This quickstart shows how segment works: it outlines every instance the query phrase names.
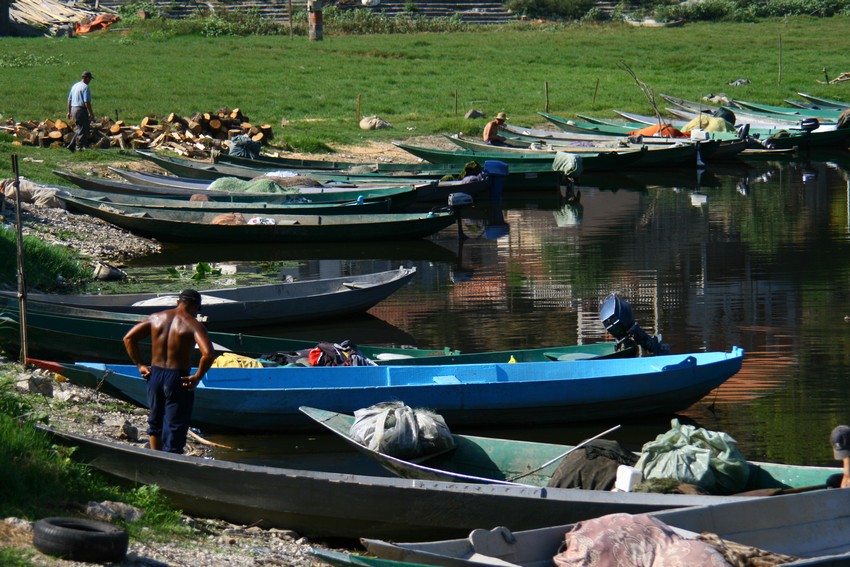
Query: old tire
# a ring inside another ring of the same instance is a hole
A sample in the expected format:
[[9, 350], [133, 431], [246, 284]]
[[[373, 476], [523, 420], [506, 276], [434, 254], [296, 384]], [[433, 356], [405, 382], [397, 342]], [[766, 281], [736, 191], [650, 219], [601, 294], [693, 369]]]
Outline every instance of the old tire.
[[54, 517], [41, 519], [35, 523], [33, 533], [33, 545], [42, 553], [75, 561], [88, 562], [120, 562], [126, 556], [129, 540], [126, 530], [117, 526], [104, 522], [75, 518]]

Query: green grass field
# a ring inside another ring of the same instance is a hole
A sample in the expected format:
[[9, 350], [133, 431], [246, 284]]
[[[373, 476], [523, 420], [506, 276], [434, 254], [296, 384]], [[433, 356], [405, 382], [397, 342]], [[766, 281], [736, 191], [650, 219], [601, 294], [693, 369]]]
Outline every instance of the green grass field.
[[[369, 141], [403, 140], [412, 136], [449, 132], [479, 133], [487, 119], [463, 120], [464, 112], [474, 107], [489, 116], [505, 110], [514, 124], [531, 125], [542, 123], [535, 113], [546, 110], [559, 115], [582, 113], [611, 116], [614, 108], [651, 114], [647, 99], [622, 66], [626, 65], [654, 91], [693, 99], [720, 92], [739, 98], [777, 105], [800, 90], [850, 101], [850, 83], [819, 85], [825, 67], [831, 78], [850, 70], [842, 40], [849, 24], [846, 17], [824, 19], [795, 18], [757, 23], [694, 23], [678, 28], [633, 28], [622, 24], [542, 27], [532, 32], [483, 27], [473, 32], [350, 36], [326, 35], [323, 42], [311, 42], [302, 36], [210, 37], [105, 32], [71, 39], [38, 39], [0, 38], [0, 71], [5, 79], [0, 114], [16, 121], [64, 117], [67, 91], [85, 69], [93, 71], [94, 112], [136, 123], [144, 116], [214, 111], [224, 106], [241, 109], [253, 122], [273, 124], [276, 138], [306, 152], [323, 144], [357, 144]], [[367, 132], [358, 128], [358, 96], [361, 115], [379, 115], [393, 125], [393, 129]], [[24, 155], [53, 161], [42, 152], [15, 148]], [[752, 82], [736, 88], [727, 84], [742, 77]], [[0, 175], [9, 176], [8, 160], [1, 159]], [[0, 141], [0, 151], [11, 151], [8, 144]]]

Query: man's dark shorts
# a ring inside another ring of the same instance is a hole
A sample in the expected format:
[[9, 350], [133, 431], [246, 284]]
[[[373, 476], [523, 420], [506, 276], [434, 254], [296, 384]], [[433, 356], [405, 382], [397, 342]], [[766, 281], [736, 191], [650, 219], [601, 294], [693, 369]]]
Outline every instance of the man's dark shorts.
[[148, 435], [153, 435], [161, 438], [163, 451], [175, 453], [182, 453], [186, 442], [194, 397], [194, 391], [182, 386], [182, 378], [189, 375], [190, 371], [164, 368], [152, 366], [147, 387], [147, 394], [150, 413], [148, 419]]

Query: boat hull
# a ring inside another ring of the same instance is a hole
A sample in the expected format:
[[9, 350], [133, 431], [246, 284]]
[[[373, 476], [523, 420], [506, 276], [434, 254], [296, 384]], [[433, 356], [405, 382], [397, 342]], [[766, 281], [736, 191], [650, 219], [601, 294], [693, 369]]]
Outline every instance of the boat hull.
[[[316, 424], [300, 412], [299, 406], [320, 407], [345, 414], [385, 401], [400, 400], [413, 407], [428, 407], [440, 413], [448, 422], [456, 425], [558, 423], [673, 413], [691, 405], [739, 371], [744, 352], [736, 347], [732, 352], [622, 359], [447, 365], [323, 367], [245, 369], [213, 367], [196, 390], [192, 423], [202, 427], [239, 430], [284, 430], [317, 428]], [[98, 381], [102, 379], [142, 405], [147, 405], [146, 384], [134, 366], [82, 363], [69, 366], [76, 371], [87, 368]]]
[[257, 466], [178, 455], [64, 433], [51, 432], [56, 442], [77, 447], [71, 457], [114, 477], [136, 484], [155, 484], [183, 511], [197, 516], [219, 518], [233, 523], [294, 530], [306, 537], [360, 538], [367, 537], [414, 541], [444, 537], [459, 537], [479, 526], [505, 525], [516, 531], [587, 519], [614, 512], [638, 513], [742, 499], [733, 497], [645, 494], [519, 486], [495, 486], [454, 482], [413, 481], [395, 478]]

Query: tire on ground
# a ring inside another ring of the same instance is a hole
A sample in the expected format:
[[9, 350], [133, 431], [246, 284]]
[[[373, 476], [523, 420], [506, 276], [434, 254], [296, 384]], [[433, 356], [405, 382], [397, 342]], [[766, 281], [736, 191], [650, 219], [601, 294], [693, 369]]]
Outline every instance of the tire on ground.
[[90, 562], [119, 562], [126, 556], [129, 540], [127, 532], [122, 528], [105, 522], [76, 518], [53, 517], [41, 519], [35, 523], [33, 531], [33, 545], [43, 553], [75, 561]]

